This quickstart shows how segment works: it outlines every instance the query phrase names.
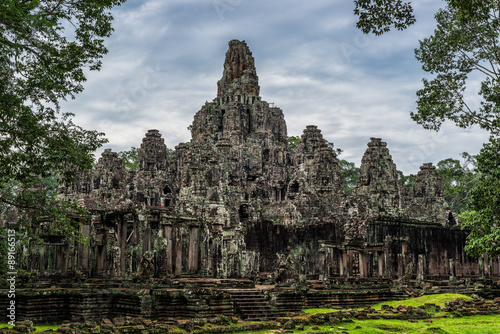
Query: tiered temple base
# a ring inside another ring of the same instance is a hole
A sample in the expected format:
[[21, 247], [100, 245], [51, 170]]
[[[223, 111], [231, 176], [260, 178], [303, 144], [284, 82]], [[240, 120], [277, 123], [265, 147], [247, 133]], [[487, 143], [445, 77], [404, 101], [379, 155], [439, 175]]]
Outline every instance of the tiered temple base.
[[[122, 316], [141, 317], [166, 321], [180, 319], [213, 318], [219, 316], [236, 316], [246, 319], [271, 319], [307, 308], [340, 308], [364, 306], [388, 300], [404, 299], [415, 294], [446, 292], [473, 293], [490, 298], [500, 295], [500, 283], [486, 280], [448, 283], [443, 281], [437, 281], [433, 284], [414, 281], [405, 283], [384, 279], [334, 278], [323, 281], [308, 281], [301, 284], [289, 284], [256, 286], [251, 280], [225, 279], [205, 279], [185, 278], [181, 279], [151, 280], [146, 282], [91, 280], [78, 283], [50, 282], [41, 282], [22, 286], [16, 290], [16, 320], [30, 320], [41, 323], [69, 321], [94, 321]], [[7, 307], [8, 300], [6, 291], [0, 291], [0, 307]]]

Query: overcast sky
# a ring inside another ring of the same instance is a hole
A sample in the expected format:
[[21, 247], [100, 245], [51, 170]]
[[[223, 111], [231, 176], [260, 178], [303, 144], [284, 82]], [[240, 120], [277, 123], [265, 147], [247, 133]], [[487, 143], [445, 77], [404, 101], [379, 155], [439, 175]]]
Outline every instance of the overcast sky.
[[173, 148], [179, 143], [191, 140], [187, 128], [202, 105], [216, 97], [217, 82], [222, 76], [223, 64], [228, 42], [233, 39], [245, 40], [254, 56], [263, 100], [274, 103], [283, 110], [289, 135], [300, 135], [308, 124], [318, 125], [326, 139], [345, 151], [340, 157], [359, 165], [370, 137], [380, 137], [386, 142], [398, 169], [406, 174], [416, 173], [423, 162], [437, 162], [448, 157], [459, 158], [461, 152], [477, 153], [488, 136], [486, 132], [475, 128], [464, 130], [447, 123], [438, 133], [424, 129], [410, 119], [410, 111], [415, 110], [416, 91], [421, 87], [421, 79], [427, 75], [413, 55], [418, 41], [430, 35], [435, 27], [433, 14], [444, 3], [439, 0], [420, 0], [414, 3], [418, 23], [404, 32], [395, 31], [378, 37], [364, 35], [355, 28], [354, 3], [350, 0], [281, 1], [243, 0], [130, 0], [113, 11], [115, 32], [106, 43], [109, 53], [104, 57], [102, 71], [89, 73], [84, 92], [71, 101], [62, 105], [63, 111], [76, 113], [75, 123], [87, 129], [95, 129], [106, 133], [109, 143], [102, 148], [111, 148], [116, 152], [139, 146], [148, 129], [159, 129], [168, 147]]

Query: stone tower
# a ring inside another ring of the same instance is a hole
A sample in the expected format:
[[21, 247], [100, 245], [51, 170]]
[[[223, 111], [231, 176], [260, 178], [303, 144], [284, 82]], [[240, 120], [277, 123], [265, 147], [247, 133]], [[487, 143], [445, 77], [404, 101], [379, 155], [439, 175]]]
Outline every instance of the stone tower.
[[[244, 41], [231, 40], [225, 59], [222, 77], [219, 81], [217, 97], [211, 102], [207, 102], [195, 115], [192, 125], [192, 140], [186, 153], [180, 172], [183, 186], [179, 195], [182, 206], [191, 213], [200, 212], [211, 212], [210, 216], [216, 217], [220, 224], [236, 224], [240, 221], [251, 218], [255, 218], [263, 205], [283, 201], [285, 197], [287, 177], [287, 165], [290, 161], [287, 138], [287, 130], [282, 109], [272, 107], [259, 96], [258, 80], [252, 55]], [[193, 200], [199, 204], [193, 205]]]
[[235, 101], [244, 102], [249, 102], [259, 97], [260, 88], [258, 84], [258, 78], [253, 57], [245, 41], [233, 40], [229, 42], [229, 48], [225, 57], [223, 77], [217, 83], [218, 89], [217, 98], [225, 102]]
[[387, 147], [387, 143], [378, 138], [370, 138], [371, 141], [367, 144], [368, 148], [365, 152], [361, 162], [360, 172], [360, 176], [355, 189], [356, 195], [366, 197], [366, 203], [371, 214], [393, 214], [397, 213], [400, 207], [400, 199], [398, 181], [396, 166], [394, 163]]
[[[399, 190], [396, 166], [385, 143], [379, 138], [371, 138], [361, 163], [359, 180], [353, 193], [345, 195], [339, 160], [316, 125], [307, 125], [296, 149], [289, 147], [284, 111], [262, 100], [253, 56], [245, 41], [231, 40], [225, 58], [222, 77], [217, 84], [217, 96], [210, 102], [206, 102], [194, 116], [190, 142], [178, 144], [171, 155], [158, 129], [147, 131], [140, 147], [138, 171], [127, 171], [117, 153], [105, 149], [93, 172], [80, 174], [76, 183], [60, 187], [61, 195], [92, 212], [92, 219], [83, 226], [84, 235], [93, 238], [88, 251], [81, 247], [77, 255], [68, 251], [65, 256], [72, 257], [79, 270], [91, 276], [131, 277], [140, 270], [143, 260], [153, 261], [152, 276], [157, 277], [178, 277], [257, 278], [262, 273], [279, 272], [285, 266], [290, 275], [312, 278], [341, 276], [364, 277], [401, 277], [414, 267], [421, 274], [439, 275], [446, 274], [443, 264], [462, 252], [465, 232], [455, 228], [456, 219], [444, 201], [441, 181], [434, 166], [425, 163], [417, 175], [412, 192]], [[33, 268], [51, 269], [40, 257], [32, 259]], [[471, 267], [466, 258], [457, 267], [463, 274]], [[408, 265], [417, 258], [421, 264], [426, 257], [429, 265]]]

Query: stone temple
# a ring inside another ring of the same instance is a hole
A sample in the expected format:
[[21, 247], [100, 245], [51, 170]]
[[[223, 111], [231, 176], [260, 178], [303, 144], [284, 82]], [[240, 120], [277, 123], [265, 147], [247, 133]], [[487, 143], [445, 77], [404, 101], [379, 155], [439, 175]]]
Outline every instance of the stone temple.
[[[199, 288], [211, 282], [217, 286], [232, 283], [251, 287], [256, 283], [285, 287], [314, 286], [307, 292], [271, 292], [275, 309], [292, 310], [295, 305], [326, 305], [325, 301], [340, 300], [338, 287], [355, 281], [365, 293], [360, 298], [367, 301], [376, 288], [363, 289], [362, 285], [377, 281], [377, 287], [389, 293], [392, 282], [427, 282], [441, 280], [456, 282], [473, 279], [499, 277], [499, 259], [471, 258], [464, 251], [467, 232], [462, 230], [443, 197], [443, 185], [435, 167], [428, 163], [421, 165], [412, 191], [398, 185], [396, 168], [386, 143], [379, 138], [371, 138], [361, 163], [359, 180], [352, 194], [345, 194], [338, 158], [315, 125], [306, 125], [297, 149], [291, 150], [288, 145], [286, 124], [283, 111], [262, 100], [253, 56], [245, 42], [232, 40], [226, 53], [222, 78], [217, 82], [217, 97], [203, 106], [194, 116], [191, 128], [192, 141], [179, 144], [170, 154], [159, 130], [148, 130], [140, 146], [138, 171], [127, 172], [117, 153], [105, 149], [93, 171], [80, 174], [75, 183], [61, 186], [59, 190], [61, 197], [77, 202], [92, 213], [92, 219], [81, 223], [82, 234], [90, 238], [88, 245], [76, 244], [55, 236], [46, 237], [46, 243], [33, 245], [24, 264], [26, 270], [42, 280], [57, 277], [77, 278], [89, 282], [135, 282], [146, 280], [166, 289], [174, 284]], [[162, 313], [160, 294], [152, 295], [151, 312], [161, 318], [173, 315]], [[310, 291], [333, 291], [337, 291], [321, 298]]]

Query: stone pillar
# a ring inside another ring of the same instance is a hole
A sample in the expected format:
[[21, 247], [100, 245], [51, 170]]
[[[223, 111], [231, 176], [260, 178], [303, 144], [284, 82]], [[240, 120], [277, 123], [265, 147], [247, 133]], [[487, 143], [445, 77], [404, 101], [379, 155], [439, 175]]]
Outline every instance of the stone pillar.
[[405, 273], [405, 255], [403, 254], [399, 254], [397, 255], [398, 263], [398, 278], [403, 278]]
[[339, 266], [339, 272], [340, 276], [344, 276], [345, 269], [344, 264], [344, 252], [342, 252], [339, 256], [339, 262], [338, 260]]
[[151, 251], [151, 225], [149, 221], [148, 220], [144, 220], [146, 221], [143, 221], [144, 227], [144, 232], [143, 237], [144, 235], [143, 242], [143, 253], [145, 253], [147, 251]]
[[176, 255], [175, 264], [175, 275], [178, 276], [182, 273], [183, 268], [182, 267], [182, 260], [183, 255], [182, 248], [182, 241], [183, 241], [181, 228], [177, 228], [176, 230], [175, 251]]
[[423, 281], [424, 279], [425, 281], [426, 273], [426, 258], [424, 254], [420, 254], [418, 255], [417, 274], [417, 280]]
[[389, 248], [387, 245], [384, 249], [384, 271], [385, 269], [384, 275], [387, 277], [391, 277], [392, 279], [394, 268], [392, 268], [392, 261], [390, 261], [391, 256], [390, 253]]
[[122, 274], [125, 274], [126, 262], [126, 257], [127, 235], [127, 224], [124, 220], [120, 220], [118, 224], [118, 230], [117, 232], [119, 236], [120, 258], [120, 270]]
[[377, 252], [378, 262], [378, 275], [381, 277], [383, 277], [384, 273], [384, 253], [379, 251]]
[[359, 265], [360, 277], [367, 277], [367, 254], [363, 252], [359, 252]]
[[166, 241], [165, 257], [164, 257], [166, 273], [171, 274], [172, 274], [173, 270], [173, 260], [172, 262], [173, 250], [172, 230], [172, 226], [164, 226], [164, 233]]
[[455, 259], [449, 259], [449, 265], [450, 271], [449, 282], [451, 283], [456, 281], [456, 264]]
[[402, 242], [401, 245], [401, 254], [403, 254], [403, 255], [407, 253], [408, 246], [406, 242]]
[[[323, 250], [323, 252], [320, 252], [318, 261], [320, 274], [319, 272], [319, 280], [326, 280], [329, 275], [330, 269], [331, 258], [330, 257], [328, 248]], [[300, 261], [301, 264], [299, 268], [299, 276], [305, 276], [306, 274], [305, 265], [301, 265], [306, 261], [304, 260], [305, 261]]]
[[133, 222], [133, 234], [130, 241], [134, 244], [137, 244], [139, 241], [139, 230], [140, 232], [139, 226], [139, 222], [135, 220]]
[[96, 255], [96, 271], [99, 276], [105, 275], [107, 263], [106, 258], [106, 246], [104, 245], [99, 245], [97, 246]]
[[352, 251], [348, 250], [344, 253], [344, 260], [345, 276], [348, 277], [352, 276], [352, 259], [351, 255]]
[[188, 260], [188, 269], [190, 273], [195, 273], [198, 271], [199, 251], [199, 231], [198, 227], [193, 227], [190, 231], [189, 247]]
[[[78, 270], [83, 272], [86, 273], [89, 271], [89, 259], [90, 255], [89, 248], [83, 244], [79, 243], [78, 246]], [[88, 225], [82, 225], [81, 228], [81, 232], [84, 237], [89, 237], [90, 235], [90, 226]]]
[[68, 246], [66, 245], [57, 245], [56, 247], [55, 245], [56, 253], [56, 264], [55, 271], [61, 273], [61, 274], [65, 274], [67, 266], [67, 256]]

